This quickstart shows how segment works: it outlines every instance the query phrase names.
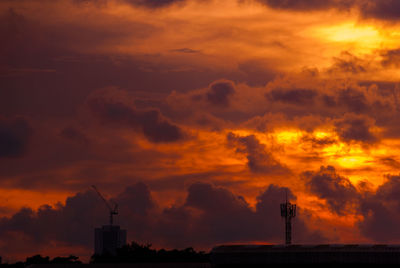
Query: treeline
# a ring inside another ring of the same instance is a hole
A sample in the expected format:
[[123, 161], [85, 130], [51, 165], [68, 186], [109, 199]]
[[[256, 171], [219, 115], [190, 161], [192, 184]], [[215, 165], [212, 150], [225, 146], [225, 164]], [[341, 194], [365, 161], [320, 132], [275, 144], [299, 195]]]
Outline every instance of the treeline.
[[31, 257], [27, 257], [25, 262], [19, 262], [12, 264], [4, 263], [6, 264], [1, 264], [0, 267], [10, 267], [20, 268], [27, 267], [34, 264], [78, 264], [82, 263], [79, 259], [79, 257], [71, 255], [68, 257], [56, 257], [52, 259], [51, 260], [49, 256], [44, 257], [40, 255], [35, 255]]
[[[175, 249], [171, 250], [159, 249], [161, 250], [152, 249], [150, 244], [143, 245], [133, 242], [119, 249], [118, 249], [115, 255], [110, 254], [94, 255], [91, 258], [90, 263], [173, 263], [202, 263], [209, 262], [209, 254], [202, 251], [197, 252], [191, 247], [181, 250]], [[78, 264], [82, 263], [77, 256], [61, 257], [56, 257], [52, 259], [47, 256], [36, 255], [28, 258], [27, 257], [25, 262], [19, 262], [12, 264], [0, 264], [0, 267], [7, 267], [24, 268], [34, 264]]]
[[202, 251], [197, 252], [191, 247], [187, 248], [183, 250], [179, 250], [175, 249], [171, 250], [159, 249], [161, 250], [152, 249], [150, 244], [142, 245], [135, 242], [132, 243], [124, 246], [116, 251], [118, 252], [114, 255], [105, 253], [101, 255], [93, 255], [91, 259], [91, 263], [131, 263], [150, 262], [154, 263], [183, 262], [194, 263], [205, 262], [209, 262], [209, 254]]

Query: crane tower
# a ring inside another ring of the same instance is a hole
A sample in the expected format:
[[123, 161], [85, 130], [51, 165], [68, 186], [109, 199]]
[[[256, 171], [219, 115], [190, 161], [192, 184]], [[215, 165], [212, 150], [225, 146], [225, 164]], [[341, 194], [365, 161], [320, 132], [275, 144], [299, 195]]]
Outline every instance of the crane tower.
[[104, 202], [109, 210], [109, 225], [104, 225], [100, 228], [95, 228], [95, 254], [98, 255], [106, 254], [117, 255], [117, 249], [120, 248], [126, 244], [126, 239], [127, 231], [122, 229], [117, 225], [113, 225], [113, 216], [118, 214], [118, 206], [115, 202], [114, 206], [111, 206], [109, 202], [98, 190], [93, 184], [92, 187]]
[[113, 217], [114, 215], [118, 215], [118, 204], [115, 203], [114, 207], [111, 206], [109, 202], [103, 196], [98, 190], [95, 185], [92, 185], [92, 187], [96, 192], [99, 196], [104, 202], [108, 208], [109, 210], [109, 218], [110, 226], [113, 225]]

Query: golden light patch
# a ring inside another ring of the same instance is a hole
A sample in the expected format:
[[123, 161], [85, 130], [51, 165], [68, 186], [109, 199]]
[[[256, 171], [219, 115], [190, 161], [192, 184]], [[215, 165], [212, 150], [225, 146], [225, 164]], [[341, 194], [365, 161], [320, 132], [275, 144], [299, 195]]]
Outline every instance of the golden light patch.
[[285, 131], [281, 131], [275, 134], [276, 139], [278, 143], [289, 143], [298, 142], [303, 135], [303, 132], [298, 130], [283, 130]]
[[358, 155], [360, 156], [346, 156], [337, 158], [336, 162], [342, 167], [345, 168], [358, 168], [363, 166], [368, 165], [368, 162], [372, 161], [372, 158], [364, 156]]
[[330, 27], [322, 31], [326, 36], [330, 40], [338, 42], [366, 42], [372, 44], [376, 44], [382, 41], [382, 39], [378, 31], [374, 27], [370, 26], [358, 26], [351, 23], [347, 23], [341, 25]]
[[371, 25], [358, 25], [353, 22], [347, 22], [332, 26], [318, 26], [318, 28], [314, 29], [312, 34], [322, 41], [326, 43], [333, 43], [331, 49], [336, 47], [336, 49], [341, 50], [349, 50], [353, 53], [362, 54], [372, 53], [371, 52], [382, 47], [386, 42], [388, 38], [383, 34], [378, 29]]
[[332, 133], [327, 132], [323, 131], [315, 131], [313, 134], [315, 138], [320, 139], [327, 138], [332, 136]]

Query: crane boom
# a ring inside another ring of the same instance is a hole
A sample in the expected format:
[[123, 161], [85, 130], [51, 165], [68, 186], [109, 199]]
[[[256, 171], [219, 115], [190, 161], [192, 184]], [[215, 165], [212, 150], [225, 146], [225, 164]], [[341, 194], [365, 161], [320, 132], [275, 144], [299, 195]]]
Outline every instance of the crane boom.
[[113, 209], [112, 207], [109, 203], [98, 190], [95, 185], [92, 185], [92, 187], [96, 192], [99, 196], [104, 202], [109, 210], [109, 215], [110, 225], [113, 225], [113, 215], [117, 215], [118, 213], [118, 206], [116, 203]]

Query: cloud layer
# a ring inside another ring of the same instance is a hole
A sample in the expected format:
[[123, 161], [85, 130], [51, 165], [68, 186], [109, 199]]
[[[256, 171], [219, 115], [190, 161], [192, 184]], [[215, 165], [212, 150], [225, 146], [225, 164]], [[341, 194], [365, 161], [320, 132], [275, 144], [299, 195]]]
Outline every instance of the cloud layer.
[[121, 206], [120, 224], [130, 230], [130, 239], [167, 247], [193, 246], [204, 249], [220, 243], [276, 243], [282, 241], [283, 227], [277, 208], [285, 190], [301, 210], [295, 221], [295, 241], [319, 243], [399, 243], [396, 195], [400, 165], [400, 111], [398, 2], [389, 0], [376, 1], [362, 0], [296, 1], [254, 0], [238, 1], [71, 0], [46, 1], [0, 0], [0, 163], [0, 248], [16, 258], [40, 249], [44, 253], [87, 254], [91, 248], [93, 228], [108, 220], [105, 207], [91, 191], [87, 192], [88, 185], [96, 184]]

